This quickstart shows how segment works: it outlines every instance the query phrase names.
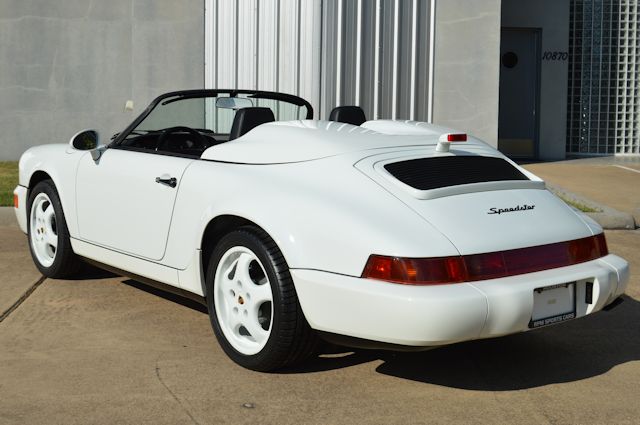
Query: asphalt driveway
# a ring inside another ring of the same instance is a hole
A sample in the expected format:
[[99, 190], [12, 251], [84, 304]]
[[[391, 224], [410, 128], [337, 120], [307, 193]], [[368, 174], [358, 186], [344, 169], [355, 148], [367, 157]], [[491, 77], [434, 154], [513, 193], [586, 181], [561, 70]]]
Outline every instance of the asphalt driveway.
[[0, 424], [78, 423], [263, 424], [308, 423], [397, 424], [426, 423], [629, 423], [640, 423], [640, 274], [640, 231], [607, 232], [610, 249], [631, 261], [633, 269], [627, 300], [617, 309], [549, 328], [504, 338], [466, 343], [422, 353], [404, 354], [375, 351], [328, 350], [299, 369], [275, 374], [252, 373], [230, 362], [216, 343], [205, 312], [200, 307], [147, 288], [125, 278], [98, 274], [76, 281], [45, 280], [34, 287], [39, 277], [29, 258], [25, 237], [13, 226], [0, 227], [0, 314], [30, 288], [35, 290], [0, 323]]

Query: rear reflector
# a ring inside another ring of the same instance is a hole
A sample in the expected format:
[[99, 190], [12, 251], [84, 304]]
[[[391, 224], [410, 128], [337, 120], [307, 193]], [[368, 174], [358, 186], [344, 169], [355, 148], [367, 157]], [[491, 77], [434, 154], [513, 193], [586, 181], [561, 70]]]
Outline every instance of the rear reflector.
[[608, 255], [608, 250], [604, 234], [570, 241], [505, 251], [462, 256], [427, 258], [405, 258], [371, 255], [363, 272], [362, 277], [404, 284], [423, 285], [447, 284], [500, 278], [573, 265], [593, 260]]
[[19, 199], [18, 195], [14, 193], [13, 195], [14, 207], [15, 208], [17, 209], [19, 206]]
[[463, 142], [467, 141], [467, 134], [448, 134], [447, 137], [447, 141], [450, 142]]

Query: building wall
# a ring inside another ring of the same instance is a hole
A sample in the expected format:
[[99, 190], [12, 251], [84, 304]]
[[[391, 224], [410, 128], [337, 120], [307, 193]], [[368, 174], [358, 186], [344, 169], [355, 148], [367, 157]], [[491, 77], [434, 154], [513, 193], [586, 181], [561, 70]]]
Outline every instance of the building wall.
[[[177, 2], [166, 0], [73, 0], [45, 1], [0, 0], [0, 144], [0, 159], [16, 159], [27, 147], [44, 143], [65, 142], [80, 128], [97, 128], [105, 140], [125, 127], [154, 97], [166, 91], [189, 88], [210, 87], [250, 87], [296, 93], [312, 101], [319, 117], [326, 118], [330, 109], [339, 104], [362, 104], [369, 118], [388, 118], [430, 120], [465, 130], [495, 144], [497, 131], [500, 0], [437, 0], [434, 19], [431, 0], [188, 0]], [[124, 110], [126, 100], [134, 100], [134, 111]]]
[[[326, 119], [333, 106], [353, 104], [362, 106], [369, 119], [388, 118], [430, 121], [467, 131], [497, 146], [500, 25], [500, 0], [246, 0], [240, 4], [226, 0], [208, 0], [206, 49], [209, 60], [206, 73], [208, 87], [253, 88], [268, 90], [281, 90], [304, 97], [311, 102], [319, 118]], [[241, 78], [248, 72], [249, 78]]]
[[224, 0], [207, 0], [207, 12], [206, 23], [207, 87], [256, 89], [280, 91], [301, 96], [311, 102], [318, 118], [326, 119], [333, 107], [340, 105], [360, 105], [369, 119], [382, 118], [415, 119], [425, 121], [430, 120], [431, 70], [430, 66], [431, 44], [431, 0], [246, 0], [239, 2]]
[[500, 0], [438, 0], [436, 6], [435, 68], [434, 97], [434, 123], [443, 125], [466, 131], [484, 140], [492, 145], [497, 146], [499, 91], [500, 15]]
[[283, 92], [298, 95], [310, 101], [317, 111], [320, 95], [319, 78], [320, 74], [321, 30], [320, 22], [321, 12], [321, 1], [295, 0], [244, 0], [240, 2], [227, 0], [206, 0], [206, 39], [205, 43], [206, 71], [206, 88], [235, 89], [255, 89]]
[[[188, 88], [201, 88], [204, 84], [204, 0], [187, 0], [176, 2], [169, 0], [64, 0], [48, 1], [0, 0], [0, 135], [0, 160], [15, 160], [30, 146], [48, 143], [66, 143], [74, 133], [83, 128], [97, 128], [104, 140], [121, 130], [156, 96], [166, 91]], [[134, 111], [124, 111], [126, 100], [134, 100]]]
[[545, 52], [555, 52], [568, 53], [569, 38], [569, 0], [502, 0], [502, 27], [533, 28], [541, 28], [541, 47], [539, 109], [539, 158], [545, 160], [563, 159], [565, 155], [567, 110], [567, 96], [568, 54], [556, 55], [560, 60], [554, 60], [546, 59]]
[[431, 121], [432, 71], [430, 67], [430, 58], [432, 54], [432, 12], [433, 0], [324, 0], [322, 26], [323, 41], [322, 48], [321, 116], [327, 117], [333, 107], [340, 105], [360, 105], [368, 118], [406, 119]]
[[640, 85], [640, 65], [637, 60], [640, 49], [640, 8], [637, 1], [629, 2], [625, 0], [571, 0], [569, 44], [569, 79], [567, 153], [574, 155], [582, 155], [640, 154], [640, 97], [637, 90]]

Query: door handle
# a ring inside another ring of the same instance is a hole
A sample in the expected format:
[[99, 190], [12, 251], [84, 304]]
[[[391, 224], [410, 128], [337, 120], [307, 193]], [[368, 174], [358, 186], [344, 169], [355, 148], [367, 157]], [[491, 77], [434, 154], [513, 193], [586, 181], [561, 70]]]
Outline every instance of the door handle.
[[177, 185], [177, 180], [175, 177], [167, 178], [156, 177], [154, 182], [166, 185], [174, 189]]

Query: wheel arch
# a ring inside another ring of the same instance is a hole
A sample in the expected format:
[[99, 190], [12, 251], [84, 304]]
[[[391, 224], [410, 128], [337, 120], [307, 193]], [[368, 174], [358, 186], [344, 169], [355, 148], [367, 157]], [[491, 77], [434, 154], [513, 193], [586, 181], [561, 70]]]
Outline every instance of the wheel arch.
[[[31, 196], [33, 189], [40, 183], [44, 181], [50, 180], [59, 196], [62, 207], [65, 217], [69, 216], [67, 213], [68, 208], [66, 206], [67, 202], [65, 202], [66, 196], [62, 193], [55, 174], [40, 168], [33, 170], [28, 178], [26, 200], [27, 198], [27, 203]], [[26, 212], [28, 213], [30, 207], [28, 204]]]
[[[221, 214], [211, 219], [206, 226], [201, 238], [200, 245], [202, 252], [201, 270], [202, 276], [206, 276], [209, 264], [211, 254], [222, 237], [234, 230], [244, 226], [253, 226], [262, 230], [275, 242], [286, 261], [286, 256], [281, 246], [269, 231], [257, 223], [241, 216], [232, 214]], [[206, 296], [206, 283], [204, 278], [201, 283], [203, 292]]]
[[[32, 189], [39, 183], [45, 180], [50, 180], [54, 181], [50, 174], [45, 171], [41, 170], [35, 170], [31, 175], [29, 179], [28, 186], [28, 196], [29, 196]], [[54, 184], [55, 186], [55, 181]]]
[[27, 189], [27, 197], [29, 197], [34, 187], [39, 183], [45, 180], [51, 180], [60, 198], [70, 234], [77, 235], [77, 230], [75, 212], [75, 180], [78, 161], [81, 157], [82, 151], [68, 151], [68, 145], [58, 144], [49, 144], [30, 148], [22, 154], [19, 163], [19, 184]]

